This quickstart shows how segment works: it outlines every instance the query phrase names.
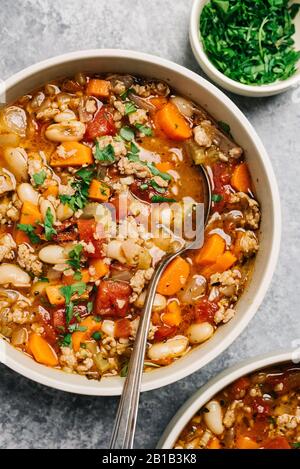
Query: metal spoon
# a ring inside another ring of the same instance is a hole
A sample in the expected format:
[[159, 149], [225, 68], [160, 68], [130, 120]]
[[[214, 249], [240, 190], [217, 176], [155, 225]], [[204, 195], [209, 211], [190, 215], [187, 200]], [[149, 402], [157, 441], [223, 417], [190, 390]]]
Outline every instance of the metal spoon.
[[125, 382], [116, 417], [112, 436], [110, 444], [110, 449], [133, 449], [139, 402], [141, 383], [144, 365], [144, 360], [153, 304], [156, 291], [161, 275], [170, 262], [186, 251], [198, 247], [199, 239], [197, 235], [203, 230], [208, 220], [212, 201], [211, 196], [211, 187], [209, 178], [204, 166], [198, 166], [202, 174], [204, 193], [204, 226], [196, 227], [196, 236], [194, 241], [186, 244], [177, 251], [165, 256], [160, 262], [149, 284], [144, 306], [141, 317], [128, 368], [128, 373]]

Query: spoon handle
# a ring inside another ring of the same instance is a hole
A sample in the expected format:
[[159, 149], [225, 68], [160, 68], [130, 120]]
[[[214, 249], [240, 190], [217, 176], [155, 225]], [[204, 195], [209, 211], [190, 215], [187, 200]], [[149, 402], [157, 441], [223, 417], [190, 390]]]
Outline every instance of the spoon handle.
[[170, 256], [160, 265], [154, 274], [149, 284], [146, 298], [140, 321], [129, 364], [127, 377], [124, 386], [117, 413], [110, 445], [110, 449], [133, 449], [135, 431], [138, 411], [141, 383], [143, 371], [147, 340], [151, 317], [152, 310], [155, 294], [160, 277], [165, 268], [173, 258], [175, 256]]

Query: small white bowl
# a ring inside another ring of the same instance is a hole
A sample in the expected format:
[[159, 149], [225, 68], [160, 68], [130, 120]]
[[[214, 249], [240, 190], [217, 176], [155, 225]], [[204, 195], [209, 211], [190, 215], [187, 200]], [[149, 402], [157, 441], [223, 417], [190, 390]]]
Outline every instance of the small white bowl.
[[[263, 97], [275, 95], [286, 91], [291, 87], [296, 87], [300, 85], [300, 62], [299, 60], [296, 73], [288, 79], [267, 85], [246, 85], [233, 80], [226, 76], [215, 67], [209, 59], [204, 49], [200, 35], [199, 26], [199, 21], [203, 7], [211, 0], [194, 0], [193, 6], [191, 11], [190, 20], [190, 43], [195, 57], [200, 66], [210, 79], [223, 88], [234, 93], [250, 97]], [[294, 20], [296, 32], [294, 37], [296, 50], [300, 50], [300, 11]], [[291, 3], [298, 3], [298, 1], [291, 1]]]
[[[275, 176], [269, 158], [261, 141], [251, 124], [233, 102], [216, 87], [198, 75], [183, 67], [159, 57], [131, 51], [104, 49], [74, 52], [47, 60], [32, 66], [16, 74], [5, 82], [6, 102], [11, 103], [21, 96], [56, 78], [73, 75], [80, 71], [95, 73], [127, 73], [151, 77], [168, 82], [179, 93], [191, 99], [209, 111], [217, 121], [224, 121], [229, 124], [238, 144], [244, 148], [255, 188], [262, 211], [262, 220], [260, 230], [260, 246], [251, 280], [237, 305], [237, 313], [231, 321], [218, 329], [212, 338], [169, 366], [159, 368], [143, 375], [142, 391], [152, 390], [172, 383], [189, 375], [206, 365], [224, 351], [242, 332], [255, 314], [263, 299], [271, 281], [276, 265], [279, 251], [281, 232], [281, 222], [280, 199]], [[0, 339], [0, 361], [21, 374], [37, 382], [62, 390], [80, 394], [93, 395], [121, 395], [124, 380], [120, 377], [111, 377], [103, 379], [99, 382], [78, 375], [65, 373], [39, 364], [29, 357], [14, 348], [8, 343]]]
[[207, 383], [207, 384], [199, 389], [179, 410], [170, 422], [160, 440], [157, 447], [161, 449], [173, 449], [181, 433], [185, 427], [199, 410], [217, 394], [223, 389], [241, 377], [267, 367], [279, 365], [289, 362], [299, 363], [300, 359], [299, 349], [291, 351], [284, 351], [280, 353], [271, 353], [251, 359], [225, 370]]

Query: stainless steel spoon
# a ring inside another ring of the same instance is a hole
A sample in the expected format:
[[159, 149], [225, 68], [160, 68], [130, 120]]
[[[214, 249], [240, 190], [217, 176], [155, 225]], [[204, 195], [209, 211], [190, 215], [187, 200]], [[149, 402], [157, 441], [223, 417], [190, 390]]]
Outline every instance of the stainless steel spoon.
[[133, 449], [139, 402], [141, 383], [143, 371], [147, 340], [155, 294], [161, 276], [166, 267], [178, 256], [189, 250], [199, 246], [199, 232], [203, 230], [208, 220], [212, 201], [211, 196], [211, 187], [209, 178], [204, 166], [198, 166], [202, 174], [204, 193], [204, 226], [196, 226], [196, 236], [194, 241], [186, 244], [177, 251], [164, 257], [160, 262], [149, 284], [144, 306], [141, 317], [128, 368], [128, 373], [125, 382], [116, 417], [110, 445], [110, 449]]

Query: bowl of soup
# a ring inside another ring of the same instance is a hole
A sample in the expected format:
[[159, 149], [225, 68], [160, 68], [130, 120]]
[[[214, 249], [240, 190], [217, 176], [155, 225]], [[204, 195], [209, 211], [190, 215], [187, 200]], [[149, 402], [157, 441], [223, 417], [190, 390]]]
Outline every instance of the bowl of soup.
[[297, 449], [300, 445], [300, 414], [299, 410], [300, 388], [300, 370], [298, 354], [294, 351], [266, 355], [241, 364], [223, 372], [198, 391], [178, 412], [166, 430], [159, 444], [159, 448], [196, 449]]
[[175, 259], [162, 275], [156, 294], [149, 333], [142, 389], [147, 390], [168, 384], [184, 377], [205, 365], [223, 351], [241, 333], [257, 310], [269, 285], [277, 260], [280, 237], [280, 204], [276, 181], [266, 151], [251, 125], [239, 110], [222, 92], [192, 72], [162, 59], [130, 51], [97, 50], [72, 53], [37, 64], [15, 75], [5, 82], [6, 102], [0, 112], [0, 210], [1, 222], [0, 245], [0, 323], [2, 359], [9, 367], [34, 380], [64, 390], [83, 394], [108, 395], [120, 394], [145, 298], [147, 286], [160, 260], [185, 240], [185, 234], [177, 231], [185, 217], [203, 207], [205, 196], [201, 168], [205, 169], [211, 185], [212, 203], [201, 247]]

